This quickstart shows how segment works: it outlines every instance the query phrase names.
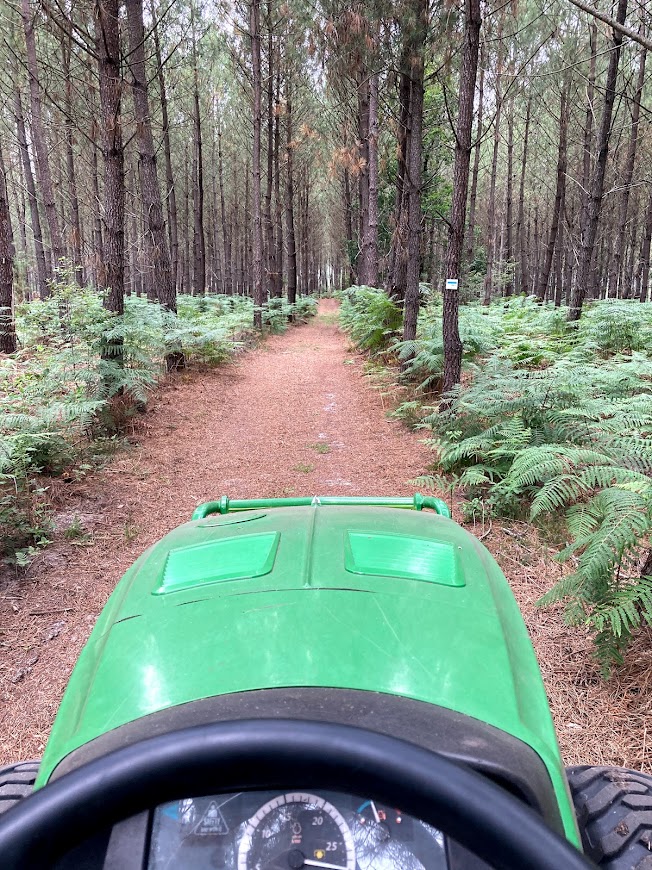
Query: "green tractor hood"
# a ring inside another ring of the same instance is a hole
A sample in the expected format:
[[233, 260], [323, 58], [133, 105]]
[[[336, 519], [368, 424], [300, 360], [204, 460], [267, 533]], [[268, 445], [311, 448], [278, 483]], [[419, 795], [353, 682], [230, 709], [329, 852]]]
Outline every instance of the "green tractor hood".
[[220, 502], [194, 513], [200, 518], [177, 528], [145, 552], [125, 574], [106, 605], [75, 668], [55, 722], [41, 768], [38, 785], [45, 783], [58, 763], [73, 750], [107, 731], [157, 711], [211, 696], [277, 687], [337, 687], [403, 696], [454, 710], [495, 726], [529, 744], [544, 761], [560, 794], [565, 790], [556, 739], [538, 667], [521, 615], [499, 567], [479, 541], [447, 518], [418, 510], [357, 506], [326, 506], [318, 498], [305, 506], [264, 508], [216, 515]]

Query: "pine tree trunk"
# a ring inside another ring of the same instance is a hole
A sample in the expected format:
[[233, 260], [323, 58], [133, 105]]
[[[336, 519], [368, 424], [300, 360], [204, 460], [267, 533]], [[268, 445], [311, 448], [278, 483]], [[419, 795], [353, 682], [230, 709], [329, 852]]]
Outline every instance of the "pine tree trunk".
[[17, 251], [17, 259], [22, 265], [22, 270], [19, 264], [16, 268], [16, 275], [18, 279], [19, 287], [24, 289], [25, 299], [29, 301], [32, 297], [32, 272], [30, 260], [28, 256], [26, 205], [25, 188], [22, 163], [18, 161], [17, 170], [18, 176], [17, 180], [10, 171], [7, 177], [13, 177], [13, 197], [16, 203], [19, 232], [19, 245]]
[[193, 208], [194, 222], [193, 249], [194, 266], [193, 271], [193, 295], [205, 295], [206, 287], [206, 260], [204, 218], [204, 188], [203, 165], [203, 150], [200, 105], [198, 60], [197, 56], [194, 14], [194, 0], [191, 1], [191, 16], [193, 65], [194, 147]]
[[498, 25], [498, 52], [495, 87], [496, 110], [494, 121], [494, 140], [488, 206], [486, 246], [487, 250], [487, 266], [484, 287], [483, 305], [489, 305], [493, 291], [494, 275], [493, 275], [497, 249], [496, 212], [496, 188], [498, 161], [500, 141], [500, 126], [502, 110], [502, 72], [504, 52], [504, 47], [502, 38], [503, 26], [503, 13], [501, 12]]
[[[590, 61], [587, 88], [587, 98], [584, 128], [583, 135], [582, 180], [582, 191], [588, 192], [590, 185], [593, 156], [593, 125], [595, 110], [594, 102], [597, 52], [597, 39], [598, 35], [596, 22], [592, 18], [589, 28], [589, 53]], [[588, 197], [584, 195], [582, 203], [582, 214], [588, 204]]]
[[525, 219], [525, 186], [528, 151], [532, 99], [530, 94], [527, 103], [525, 125], [523, 137], [523, 146], [519, 192], [519, 199], [517, 225], [520, 267], [520, 282], [519, 291], [527, 295], [530, 293], [530, 280]]
[[[95, 49], [98, 60], [100, 100], [104, 163], [104, 220], [103, 279], [99, 288], [104, 291], [104, 305], [107, 310], [118, 315], [124, 314], [125, 230], [124, 226], [125, 206], [124, 154], [121, 119], [121, 99], [122, 87], [119, 26], [120, 0], [95, 0]], [[106, 342], [103, 349], [103, 356], [119, 364], [123, 363], [123, 339], [115, 338]]]
[[286, 84], [286, 223], [287, 245], [287, 300], [292, 304], [296, 301], [297, 281], [297, 258], [294, 217], [293, 141], [291, 88], [289, 80]]
[[17, 131], [17, 140], [20, 153], [30, 209], [30, 216], [35, 252], [37, 289], [41, 299], [47, 298], [50, 294], [49, 282], [52, 278], [52, 272], [50, 266], [50, 258], [46, 254], [44, 246], [36, 189], [28, 147], [22, 103], [19, 87], [16, 82], [15, 99], [15, 115]]
[[649, 281], [650, 273], [650, 254], [652, 242], [652, 191], [651, 189], [646, 213], [645, 226], [641, 254], [641, 279], [640, 294], [639, 298], [641, 302], [646, 302], [648, 298]]
[[299, 263], [297, 289], [298, 295], [304, 295], [308, 291], [309, 283], [308, 238], [309, 194], [309, 185], [306, 167], [304, 167], [299, 180]]
[[50, 166], [49, 153], [43, 125], [40, 87], [37, 60], [33, 18], [29, 0], [21, 0], [21, 13], [24, 27], [32, 119], [31, 129], [37, 160], [38, 177], [50, 233], [50, 239], [55, 269], [59, 268], [66, 255], [62, 237], [54, 193], [54, 188]]
[[634, 209], [631, 221], [631, 225], [629, 245], [629, 251], [625, 246], [625, 252], [626, 258], [623, 262], [622, 295], [622, 299], [631, 299], [635, 294], [635, 251], [637, 246], [638, 224], [638, 210]]
[[483, 128], [484, 78], [484, 63], [482, 58], [480, 64], [480, 75], [478, 87], [478, 108], [473, 166], [469, 199], [468, 221], [465, 232], [467, 250], [466, 255], [467, 262], [471, 264], [474, 258], [475, 240], [475, 228], [477, 197], [477, 192]]
[[505, 254], [507, 277], [503, 295], [507, 297], [512, 296], [514, 291], [514, 266], [513, 233], [513, 161], [514, 139], [514, 102], [512, 97], [509, 107], [508, 126], [507, 160], [506, 205], [505, 228]]
[[555, 278], [555, 286], [554, 303], [555, 307], [560, 307], [562, 303], [562, 298], [564, 287], [564, 272], [563, 268], [565, 224], [565, 210], [566, 186], [564, 185], [560, 207], [560, 215], [557, 236]]
[[127, 296], [132, 295], [141, 296], [142, 288], [142, 272], [139, 251], [138, 213], [135, 191], [137, 171], [132, 154], [125, 171], [125, 176], [127, 195], [127, 212], [129, 217], [125, 225], [125, 292]]
[[363, 260], [366, 264], [367, 275], [366, 280], [369, 285], [376, 287], [378, 283], [379, 260], [378, 253], [378, 224], [379, 220], [378, 209], [379, 172], [378, 155], [378, 111], [379, 89], [379, 74], [376, 72], [371, 75], [369, 83], [369, 119], [368, 142], [368, 223], [366, 236], [363, 240]]
[[559, 225], [561, 217], [561, 211], [566, 182], [567, 154], [568, 100], [568, 86], [566, 83], [561, 91], [560, 108], [559, 137], [556, 190], [550, 231], [543, 263], [536, 292], [537, 298], [540, 303], [544, 301], [551, 272]]
[[407, 215], [408, 221], [406, 286], [403, 313], [403, 341], [411, 341], [415, 339], [419, 306], [419, 288], [421, 269], [421, 233], [422, 213], [421, 200], [423, 149], [423, 117], [425, 46], [427, 30], [428, 0], [413, 0], [415, 25], [411, 41], [411, 68], [410, 131], [407, 165], [408, 184], [407, 203]]
[[397, 168], [394, 225], [387, 283], [388, 294], [401, 305], [405, 296], [405, 283], [407, 252], [407, 210], [406, 206], [407, 158], [409, 143], [409, 128], [411, 93], [410, 54], [410, 40], [405, 38], [400, 64], [399, 99], [399, 119], [397, 149]]
[[243, 206], [244, 211], [243, 228], [243, 281], [247, 294], [253, 296], [252, 289], [252, 278], [253, 274], [252, 261], [252, 242], [251, 223], [252, 207], [250, 193], [251, 167], [249, 161], [249, 155], [247, 155], [245, 163], [245, 192]]
[[358, 142], [360, 170], [358, 176], [359, 213], [359, 226], [358, 230], [361, 247], [360, 259], [358, 271], [358, 279], [361, 284], [369, 285], [369, 264], [368, 260], [369, 248], [369, 205], [370, 189], [369, 166], [369, 133], [370, 111], [370, 95], [369, 80], [365, 71], [360, 73], [357, 89], [358, 103]]
[[192, 293], [191, 278], [191, 208], [190, 204], [191, 188], [195, 174], [194, 161], [191, 168], [189, 157], [189, 147], [186, 139], [184, 143], [184, 160], [182, 165], [185, 169], [184, 177], [182, 221], [183, 239], [183, 257], [180, 261], [181, 270], [181, 280], [180, 284], [183, 293], [188, 294]]
[[275, 286], [276, 258], [276, 250], [274, 242], [274, 225], [272, 219], [272, 202], [274, 158], [274, 80], [272, 16], [272, 0], [267, 0], [267, 25], [268, 29], [267, 48], [267, 84], [266, 88], [267, 106], [267, 116], [266, 120], [267, 132], [266, 153], [267, 171], [265, 193], [263, 205], [263, 222], [265, 243], [264, 270], [264, 278], [266, 286], [266, 296], [270, 293], [274, 295]]
[[[474, 99], [478, 62], [481, 20], [480, 0], [465, 0], [465, 26], [458, 93], [459, 97], [452, 198], [446, 264], [446, 278], [460, 279], [470, 165]], [[462, 344], [459, 333], [459, 289], [450, 288], [445, 285], [443, 293], [443, 325], [444, 366], [442, 393], [446, 396], [460, 380], [462, 355]]]
[[344, 224], [345, 236], [347, 248], [348, 282], [350, 286], [356, 285], [357, 281], [353, 253], [354, 244], [353, 215], [350, 174], [348, 168], [345, 168], [343, 173], [342, 186], [343, 202]]
[[[569, 314], [569, 321], [576, 321], [580, 318], [584, 300], [588, 294], [591, 287], [592, 272], [591, 271], [604, 190], [604, 186], [612, 122], [613, 107], [616, 94], [616, 83], [623, 36], [619, 31], [613, 30], [613, 49], [610, 54], [605, 91], [605, 98], [597, 144], [598, 154], [590, 190], [590, 196], [582, 216], [579, 264], [577, 281], [573, 289]], [[627, 0], [619, 0], [616, 18], [619, 23], [624, 23], [627, 9]]]
[[[167, 311], [176, 312], [176, 288], [173, 280], [156, 163], [156, 150], [152, 131], [145, 60], [145, 37], [142, 0], [126, 0], [130, 52], [129, 63], [132, 80], [132, 90], [137, 141], [139, 154], [138, 165], [144, 232], [144, 252], [149, 274], [148, 286], [153, 284], [154, 296]], [[183, 361], [176, 352], [173, 359], [168, 354], [168, 370], [179, 367]]]
[[92, 211], [93, 217], [93, 273], [95, 285], [100, 287], [103, 267], [103, 239], [102, 216], [100, 189], [100, 180], [98, 154], [99, 147], [97, 143], [98, 133], [98, 124], [93, 119], [91, 131], [91, 137], [93, 141], [91, 165], [93, 197]]
[[275, 270], [273, 288], [275, 297], [281, 297], [283, 293], [283, 252], [284, 248], [283, 231], [283, 205], [281, 195], [280, 141], [281, 131], [280, 94], [280, 73], [278, 69], [280, 58], [280, 53], [277, 58], [277, 70], [275, 96], [274, 131], [274, 188], [275, 210], [275, 231], [274, 235], [276, 248], [275, 257]]
[[0, 353], [14, 353], [16, 349], [16, 335], [12, 308], [13, 294], [13, 277], [14, 249], [10, 210], [8, 198], [5, 167], [1, 142], [0, 145]]
[[622, 267], [625, 245], [630, 195], [636, 157], [642, 92], [645, 84], [646, 51], [644, 48], [640, 54], [638, 76], [632, 111], [632, 121], [630, 137], [622, 181], [622, 194], [617, 224], [617, 239], [610, 270], [608, 296], [614, 299], [618, 294], [618, 287], [623, 278]]
[[82, 287], [86, 284], [85, 273], [82, 261], [82, 234], [74, 155], [74, 145], [72, 83], [70, 68], [72, 45], [72, 22], [66, 19], [64, 23], [65, 32], [61, 32], [62, 65], [64, 78], [65, 108], [65, 132], [67, 177], [70, 206], [70, 257], [78, 285]]
[[250, 25], [253, 81], [253, 155], [252, 160], [253, 182], [252, 196], [253, 200], [253, 278], [254, 328], [262, 329], [262, 306], [265, 301], [263, 283], [263, 248], [261, 206], [261, 94], [262, 87], [261, 66], [260, 18], [260, 0], [250, 0]]
[[151, 1], [151, 12], [153, 23], [152, 33], [154, 39], [155, 55], [160, 98], [164, 156], [165, 160], [166, 194], [165, 198], [168, 218], [169, 246], [172, 281], [176, 293], [179, 282], [179, 250], [176, 193], [172, 164], [168, 108], [167, 92], [158, 31], [158, 23], [154, 0]]
[[229, 294], [234, 294], [232, 267], [231, 259], [232, 257], [230, 236], [227, 225], [227, 217], [225, 205], [223, 169], [222, 134], [220, 121], [218, 116], [217, 136], [218, 148], [218, 176], [220, 195], [220, 206], [224, 260], [224, 270], [225, 292]]

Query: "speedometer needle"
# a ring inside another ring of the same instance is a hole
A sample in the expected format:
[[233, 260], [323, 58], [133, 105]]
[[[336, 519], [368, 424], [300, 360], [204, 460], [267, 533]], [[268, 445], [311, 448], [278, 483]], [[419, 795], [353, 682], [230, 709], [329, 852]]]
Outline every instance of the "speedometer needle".
[[305, 858], [304, 861], [304, 866], [309, 866], [313, 867], [322, 868], [322, 870], [347, 870], [347, 866], [337, 865], [317, 860]]

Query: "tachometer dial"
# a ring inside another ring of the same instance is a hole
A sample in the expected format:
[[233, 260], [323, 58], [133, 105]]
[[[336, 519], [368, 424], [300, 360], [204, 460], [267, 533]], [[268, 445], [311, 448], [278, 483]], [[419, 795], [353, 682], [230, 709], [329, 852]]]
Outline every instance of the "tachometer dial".
[[344, 818], [334, 806], [322, 798], [312, 794], [297, 792], [280, 795], [265, 803], [247, 823], [238, 851], [238, 870], [297, 870], [314, 868], [324, 870], [356, 870], [355, 850], [351, 832]]

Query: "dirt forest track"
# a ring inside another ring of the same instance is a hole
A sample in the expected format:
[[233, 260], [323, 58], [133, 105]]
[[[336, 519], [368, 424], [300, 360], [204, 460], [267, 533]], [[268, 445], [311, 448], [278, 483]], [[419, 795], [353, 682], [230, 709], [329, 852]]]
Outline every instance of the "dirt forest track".
[[[425, 471], [433, 456], [417, 434], [386, 418], [386, 401], [363, 374], [364, 359], [352, 351], [336, 324], [336, 302], [322, 299], [317, 319], [272, 338], [225, 367], [181, 373], [155, 393], [128, 446], [101, 471], [79, 483], [61, 484], [56, 494], [58, 528], [81, 523], [89, 539], [67, 539], [61, 535], [37, 557], [23, 577], [4, 575], [0, 581], [0, 762], [40, 756], [69, 675], [97, 616], [120, 576], [143, 550], [174, 527], [189, 518], [196, 504], [225, 494], [239, 498], [326, 494], [357, 495], [410, 495], [415, 491], [408, 481]], [[633, 649], [629, 667], [608, 684], [601, 681], [590, 657], [590, 645], [582, 633], [565, 628], [558, 612], [536, 610], [534, 602], [562, 571], [526, 524], [495, 523], [491, 529], [476, 530], [502, 566], [516, 594], [539, 656], [566, 763], [612, 763], [650, 770], [645, 719], [649, 711], [652, 662], [649, 642]]]

